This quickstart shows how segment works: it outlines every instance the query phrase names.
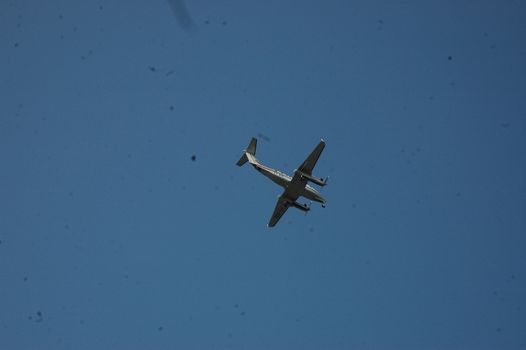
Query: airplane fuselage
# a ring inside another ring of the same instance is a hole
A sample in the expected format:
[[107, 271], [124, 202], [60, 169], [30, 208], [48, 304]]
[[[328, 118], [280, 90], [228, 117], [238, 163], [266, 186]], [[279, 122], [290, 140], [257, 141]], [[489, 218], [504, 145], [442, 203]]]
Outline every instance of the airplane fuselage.
[[285, 189], [288, 189], [288, 193], [290, 193], [291, 197], [297, 197], [302, 196], [306, 198], [320, 203], [325, 204], [325, 200], [317, 190], [311, 186], [305, 181], [305, 182], [294, 183], [294, 188], [292, 188], [292, 177], [275, 169], [268, 167], [257, 162], [250, 162], [254, 168], [265, 176], [272, 180], [272, 181]]

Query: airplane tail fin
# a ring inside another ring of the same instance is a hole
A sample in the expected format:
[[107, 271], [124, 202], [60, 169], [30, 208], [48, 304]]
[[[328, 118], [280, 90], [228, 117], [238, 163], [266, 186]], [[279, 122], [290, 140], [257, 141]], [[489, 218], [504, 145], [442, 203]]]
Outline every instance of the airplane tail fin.
[[250, 155], [250, 159], [254, 159], [255, 157], [257, 143], [257, 139], [253, 137], [250, 142], [248, 146], [244, 151], [243, 154], [236, 164], [240, 166], [244, 165], [248, 160], [249, 162], [249, 156], [247, 155]]

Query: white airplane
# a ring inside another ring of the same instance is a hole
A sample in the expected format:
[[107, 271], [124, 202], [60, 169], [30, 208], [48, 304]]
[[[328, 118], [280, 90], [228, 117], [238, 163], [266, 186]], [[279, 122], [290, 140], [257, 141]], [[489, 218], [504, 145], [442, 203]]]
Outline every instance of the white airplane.
[[308, 184], [309, 181], [320, 186], [325, 186], [327, 182], [327, 178], [318, 178], [312, 175], [312, 171], [319, 157], [325, 146], [323, 138], [312, 152], [294, 173], [292, 177], [277, 170], [268, 167], [261, 164], [255, 157], [257, 141], [257, 138], [252, 138], [248, 146], [244, 151], [242, 156], [236, 164], [241, 167], [248, 161], [254, 168], [277, 184], [284, 188], [284, 192], [280, 195], [272, 216], [267, 226], [274, 227], [286, 211], [291, 206], [306, 212], [310, 211], [310, 205], [298, 203], [297, 199], [302, 196], [313, 201], [321, 203], [322, 207], [325, 207], [326, 201], [317, 190]]

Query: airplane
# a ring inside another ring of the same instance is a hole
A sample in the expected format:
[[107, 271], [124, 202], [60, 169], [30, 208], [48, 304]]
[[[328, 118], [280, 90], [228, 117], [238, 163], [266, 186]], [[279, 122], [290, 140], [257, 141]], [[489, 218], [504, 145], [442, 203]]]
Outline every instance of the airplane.
[[255, 156], [256, 153], [257, 139], [253, 137], [248, 146], [243, 152], [243, 154], [236, 164], [241, 166], [248, 162], [258, 171], [269, 178], [274, 182], [284, 188], [284, 192], [279, 197], [273, 213], [267, 225], [269, 227], [274, 227], [289, 207], [293, 207], [305, 212], [310, 211], [310, 205], [298, 203], [297, 199], [301, 196], [320, 203], [322, 207], [325, 207], [326, 201], [317, 190], [307, 183], [310, 182], [323, 187], [327, 184], [328, 176], [324, 179], [313, 176], [312, 171], [322, 152], [325, 146], [325, 142], [323, 138], [311, 153], [294, 173], [292, 177], [277, 170], [268, 167], [260, 163]]

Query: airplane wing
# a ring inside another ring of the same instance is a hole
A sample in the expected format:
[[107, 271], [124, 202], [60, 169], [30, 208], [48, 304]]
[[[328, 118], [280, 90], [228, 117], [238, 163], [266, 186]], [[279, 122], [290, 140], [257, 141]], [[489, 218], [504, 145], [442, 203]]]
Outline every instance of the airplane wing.
[[283, 195], [281, 195], [278, 199], [278, 200], [271, 218], [268, 224], [268, 227], [274, 227], [280, 219], [290, 206], [288, 201], [287, 201]]
[[309, 175], [312, 175], [312, 171], [318, 160], [325, 146], [325, 143], [323, 139], [320, 142], [311, 153], [300, 166], [298, 170]]

